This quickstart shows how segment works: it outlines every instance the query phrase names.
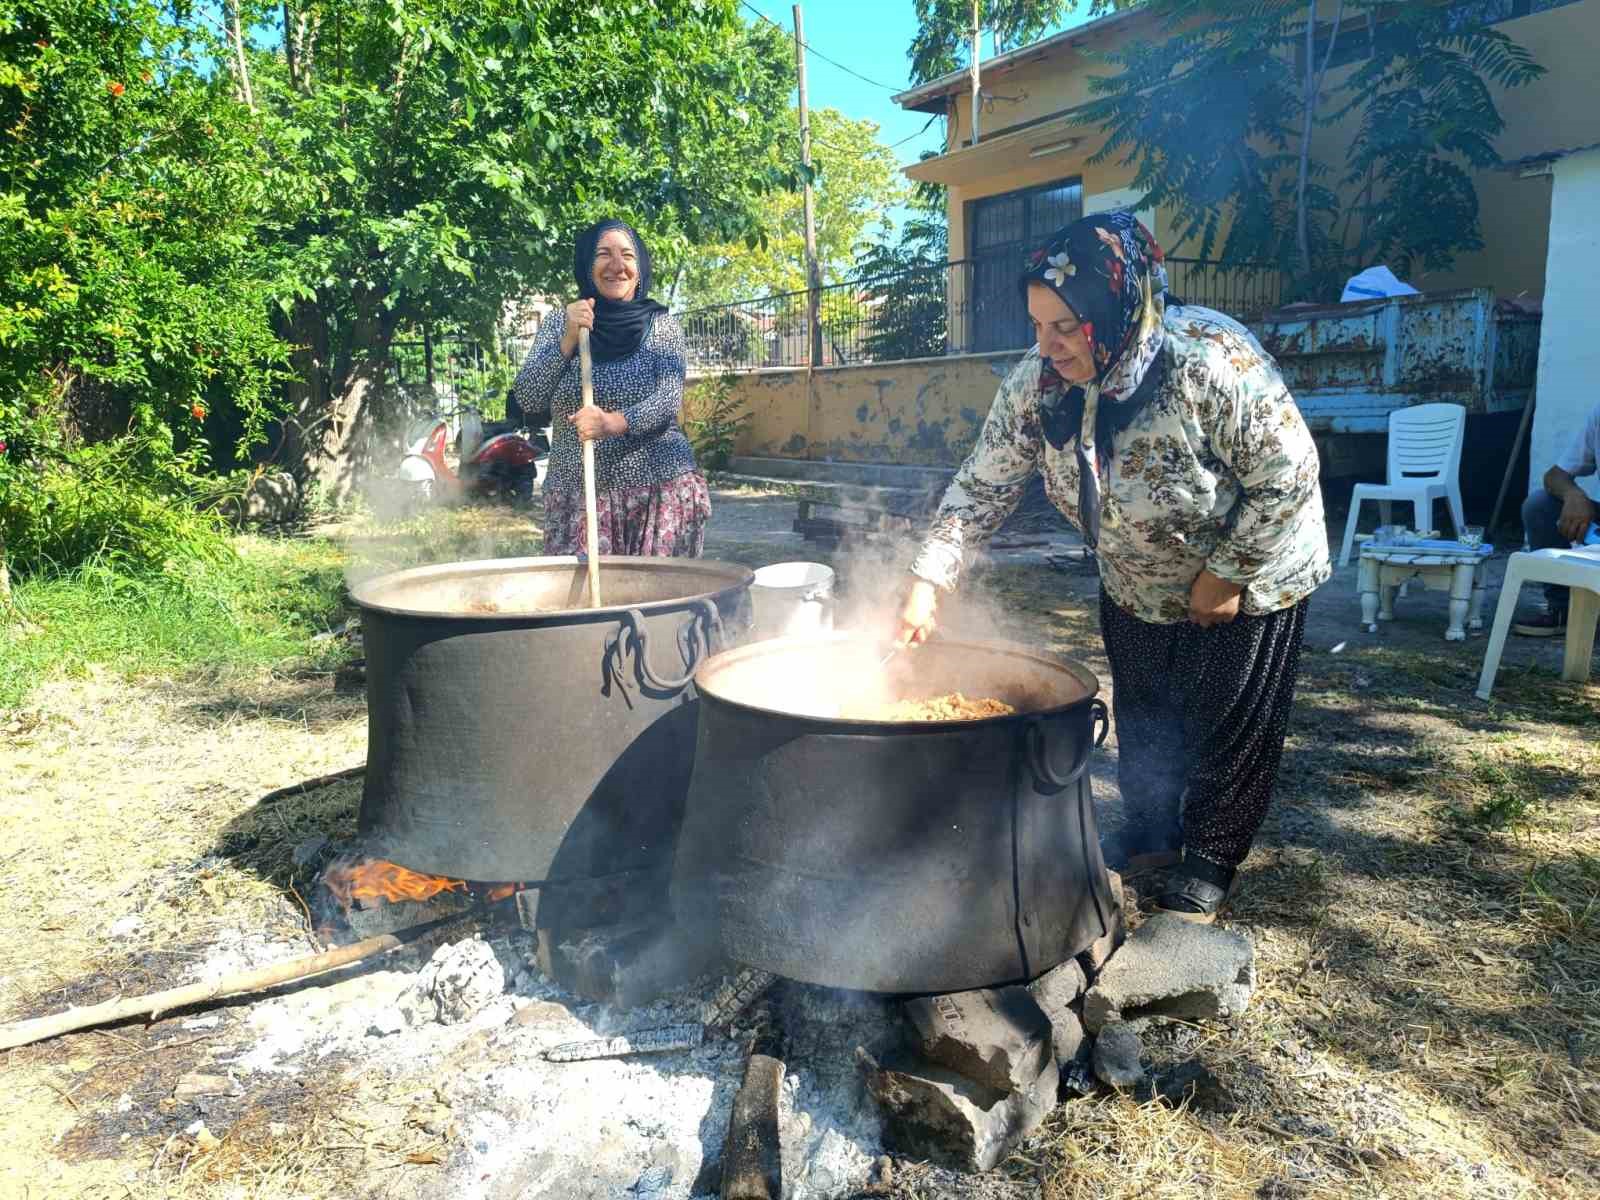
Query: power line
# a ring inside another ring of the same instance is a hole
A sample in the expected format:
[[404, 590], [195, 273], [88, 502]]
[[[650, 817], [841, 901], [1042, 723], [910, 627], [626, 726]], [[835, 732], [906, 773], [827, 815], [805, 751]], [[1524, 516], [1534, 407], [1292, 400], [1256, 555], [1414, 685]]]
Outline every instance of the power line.
[[[941, 118], [942, 114], [934, 112], [919, 130], [895, 142], [881, 148], [893, 150], [925, 134], [935, 121]], [[833, 152], [844, 154], [854, 152], [842, 147], [835, 146], [818, 137], [813, 133], [812, 140], [814, 145]]]
[[[801, 43], [810, 53], [815, 54], [818, 58], [864, 82], [893, 93], [902, 92], [908, 90], [905, 85], [895, 86], [886, 84], [868, 77], [822, 53], [808, 42], [802, 39]], [[788, 30], [755, 7], [749, 0], [741, 0], [741, 3], [761, 20], [792, 37], [792, 31]]]

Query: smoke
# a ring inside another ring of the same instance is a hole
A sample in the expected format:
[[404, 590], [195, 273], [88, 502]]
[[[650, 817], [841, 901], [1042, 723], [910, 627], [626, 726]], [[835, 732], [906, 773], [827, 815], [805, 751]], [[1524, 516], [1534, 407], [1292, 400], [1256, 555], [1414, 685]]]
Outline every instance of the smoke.
[[[910, 568], [920, 547], [920, 539], [898, 538], [846, 544], [828, 557], [835, 574], [832, 611], [832, 630], [883, 642], [885, 653], [899, 636], [901, 611], [912, 579]], [[1030, 643], [1037, 640], [1027, 630], [1026, 618], [1018, 614], [1003, 595], [981, 554], [964, 574], [961, 586], [954, 593], [941, 593], [936, 616], [938, 637], [948, 640], [1007, 640]], [[813, 632], [814, 613], [795, 611], [782, 631], [771, 636], [805, 636]]]

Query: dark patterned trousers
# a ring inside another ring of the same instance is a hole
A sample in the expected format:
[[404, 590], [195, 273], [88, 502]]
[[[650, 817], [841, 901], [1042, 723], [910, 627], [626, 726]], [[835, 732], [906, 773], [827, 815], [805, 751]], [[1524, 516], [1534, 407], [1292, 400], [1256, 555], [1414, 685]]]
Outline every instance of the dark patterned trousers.
[[1114, 713], [1119, 751], [1119, 780], [1130, 842], [1138, 853], [1178, 849], [1229, 870], [1243, 861], [1266, 814], [1277, 774], [1296, 684], [1308, 601], [1268, 615], [1243, 615], [1224, 625], [1204, 629], [1192, 623], [1156, 624], [1145, 622], [1121, 609], [1101, 590], [1101, 625], [1112, 672]]

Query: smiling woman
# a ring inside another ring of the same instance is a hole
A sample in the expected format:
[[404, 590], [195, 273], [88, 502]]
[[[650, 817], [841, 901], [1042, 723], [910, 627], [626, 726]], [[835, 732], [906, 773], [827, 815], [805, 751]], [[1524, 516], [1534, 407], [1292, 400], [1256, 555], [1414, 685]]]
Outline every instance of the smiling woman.
[[1314, 444], [1275, 364], [1246, 329], [1219, 313], [1168, 299], [1163, 254], [1146, 229], [1127, 213], [1114, 213], [1073, 221], [1035, 249], [1020, 280], [1038, 340], [1004, 382], [975, 448], [948, 490], [913, 570], [901, 619], [901, 640], [921, 643], [934, 627], [940, 592], [956, 587], [965, 560], [1015, 509], [1030, 475], [1039, 472], [1051, 501], [1080, 529], [1101, 573], [1101, 628], [1113, 677], [1125, 826], [1112, 858], [1131, 869], [1174, 866], [1156, 905], [1194, 921], [1214, 918], [1267, 810], [1281, 755], [1310, 595], [1330, 574]]
[[[550, 466], [544, 487], [546, 555], [585, 554], [587, 531], [583, 499], [582, 444], [595, 442], [598, 540], [600, 554], [695, 557], [701, 553], [710, 506], [708, 489], [678, 422], [685, 376], [684, 338], [677, 320], [649, 296], [651, 268], [649, 251], [635, 230], [619, 220], [603, 220], [577, 236], [573, 263], [579, 298], [545, 322], [513, 386], [518, 403], [536, 422], [548, 418], [553, 426]], [[595, 407], [582, 406], [577, 355], [579, 330], [590, 330]]]

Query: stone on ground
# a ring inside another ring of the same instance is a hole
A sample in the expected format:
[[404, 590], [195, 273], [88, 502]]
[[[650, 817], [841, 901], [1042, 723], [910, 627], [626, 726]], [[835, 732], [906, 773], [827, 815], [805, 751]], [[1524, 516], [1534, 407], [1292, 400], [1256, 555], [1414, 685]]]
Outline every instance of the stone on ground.
[[1094, 1042], [1092, 1060], [1095, 1075], [1105, 1084], [1121, 1089], [1134, 1088], [1145, 1080], [1145, 1072], [1141, 1064], [1142, 1045], [1138, 1036], [1122, 1022], [1114, 1022], [1103, 1027]]
[[1240, 1015], [1248, 1004], [1255, 984], [1254, 947], [1248, 938], [1235, 931], [1189, 922], [1174, 914], [1158, 914], [1142, 924], [1109, 961], [1084, 998], [1083, 1014], [1086, 1028], [1097, 1036], [1110, 1022], [1139, 1020], [1148, 1017], [1169, 1017], [1188, 1020], [1225, 1019]]
[[1052, 1059], [1052, 1024], [1026, 987], [1013, 986], [915, 998], [902, 1006], [917, 1050], [929, 1062], [956, 1072], [974, 1082], [999, 1093], [1027, 1091]]
[[402, 1004], [412, 1025], [433, 1018], [446, 1025], [468, 1021], [505, 991], [504, 968], [487, 941], [474, 938], [440, 946], [420, 973], [412, 992], [413, 1004]]
[[926, 1159], [964, 1171], [983, 1172], [997, 1165], [1016, 1144], [1039, 1126], [1058, 1101], [1059, 1075], [1055, 1062], [1047, 1057], [1045, 1069], [1026, 1091], [1002, 1095], [944, 1068], [906, 1060], [887, 1061], [883, 1066], [859, 1051], [869, 1091], [884, 1113], [884, 1144], [907, 1156]]
[[1051, 1024], [1053, 1049], [1058, 1065], [1064, 1066], [1085, 1057], [1088, 1052], [1088, 1042], [1079, 1011], [1078, 1002], [1087, 988], [1087, 981], [1081, 966], [1076, 960], [1069, 960], [1031, 982], [1027, 989]]

